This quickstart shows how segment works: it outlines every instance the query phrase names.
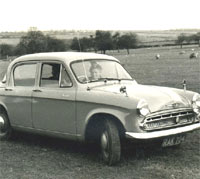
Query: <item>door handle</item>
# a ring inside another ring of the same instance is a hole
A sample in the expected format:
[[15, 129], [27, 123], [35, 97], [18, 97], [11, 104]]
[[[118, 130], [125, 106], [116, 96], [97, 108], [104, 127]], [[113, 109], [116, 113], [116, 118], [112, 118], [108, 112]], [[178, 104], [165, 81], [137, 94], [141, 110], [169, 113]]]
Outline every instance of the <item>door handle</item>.
[[34, 89], [33, 92], [42, 92], [42, 91], [38, 89]]
[[5, 88], [5, 91], [13, 91], [13, 89], [9, 88]]

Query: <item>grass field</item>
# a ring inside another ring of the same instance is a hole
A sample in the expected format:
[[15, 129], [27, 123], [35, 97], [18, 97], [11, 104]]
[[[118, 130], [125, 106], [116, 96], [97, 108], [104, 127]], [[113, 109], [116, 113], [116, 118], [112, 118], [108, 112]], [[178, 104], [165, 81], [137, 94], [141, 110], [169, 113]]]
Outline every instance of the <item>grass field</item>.
[[[16, 135], [12, 140], [0, 142], [0, 178], [5, 179], [53, 179], [76, 178], [95, 178], [112, 178], [149, 179], [153, 178], [172, 179], [200, 179], [200, 131], [197, 131], [187, 136], [187, 140], [179, 147], [163, 148], [159, 148], [155, 146], [144, 145], [140, 146], [131, 145], [124, 149], [121, 163], [113, 167], [109, 167], [103, 164], [99, 156], [99, 152], [96, 148], [84, 144], [34, 135], [20, 133], [16, 133]], [[187, 80], [187, 86], [189, 90], [200, 92], [200, 58], [194, 59], [189, 59], [189, 54], [192, 52], [191, 47], [181, 49], [174, 47], [172, 48], [162, 48], [142, 49], [132, 50], [130, 55], [127, 55], [125, 50], [119, 53], [110, 51], [108, 54], [115, 56], [124, 64], [129, 72], [138, 82], [143, 84], [167, 86], [181, 88], [183, 79]], [[4, 72], [9, 62], [0, 62], [0, 78], [2, 78]], [[162, 56], [159, 60], [154, 59], [157, 52]], [[184, 50], [186, 52], [180, 56], [179, 52]], [[195, 51], [200, 51], [200, 49], [196, 47]]]
[[[189, 55], [192, 53], [192, 49], [200, 53], [200, 48], [194, 46], [192, 47], [188, 47], [181, 49], [178, 47], [169, 47], [149, 48], [132, 50], [130, 55], [126, 55], [126, 51], [122, 51], [119, 55], [116, 51], [115, 53], [109, 52], [109, 54], [114, 56], [119, 59], [123, 63], [124, 63], [126, 68], [130, 73], [139, 83], [153, 85], [170, 86], [168, 87], [182, 88], [182, 83], [185, 78], [187, 83], [188, 89], [193, 91], [200, 92], [200, 56], [196, 59], [189, 59]], [[158, 52], [161, 56], [159, 60], [155, 60], [155, 56]], [[178, 54], [184, 50], [185, 54]]]

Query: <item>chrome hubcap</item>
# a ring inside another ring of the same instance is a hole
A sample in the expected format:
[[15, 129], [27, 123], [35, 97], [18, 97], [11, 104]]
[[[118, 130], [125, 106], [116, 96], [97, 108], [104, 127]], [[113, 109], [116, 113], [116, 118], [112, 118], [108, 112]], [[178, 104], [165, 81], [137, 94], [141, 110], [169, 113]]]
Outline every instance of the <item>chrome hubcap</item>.
[[1, 132], [5, 125], [5, 123], [4, 119], [0, 116], [0, 132]]
[[104, 150], [106, 150], [108, 146], [108, 139], [106, 134], [104, 133], [103, 132], [101, 139], [101, 145]]
[[109, 156], [109, 140], [108, 135], [106, 131], [104, 131], [101, 137], [101, 142], [102, 152], [105, 158], [108, 158]]

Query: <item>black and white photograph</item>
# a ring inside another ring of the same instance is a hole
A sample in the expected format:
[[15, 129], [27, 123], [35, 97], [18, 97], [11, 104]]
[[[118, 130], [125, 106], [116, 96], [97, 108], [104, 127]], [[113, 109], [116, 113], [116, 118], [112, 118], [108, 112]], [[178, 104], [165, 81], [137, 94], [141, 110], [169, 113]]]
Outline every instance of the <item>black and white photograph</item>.
[[200, 7], [200, 2], [195, 0], [80, 0], [7, 0], [0, 2], [0, 179], [200, 179]]

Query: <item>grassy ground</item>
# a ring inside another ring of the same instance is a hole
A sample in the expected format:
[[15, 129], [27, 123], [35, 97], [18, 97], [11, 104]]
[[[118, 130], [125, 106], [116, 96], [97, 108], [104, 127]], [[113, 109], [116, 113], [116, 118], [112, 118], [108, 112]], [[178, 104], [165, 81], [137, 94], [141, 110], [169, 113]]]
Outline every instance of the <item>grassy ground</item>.
[[[113, 55], [119, 59], [123, 63], [124, 63], [126, 68], [135, 79], [140, 83], [145, 84], [156, 85], [167, 86], [171, 87], [182, 88], [182, 83], [185, 78], [189, 90], [200, 92], [200, 56], [196, 59], [189, 59], [189, 55], [193, 52], [191, 49], [200, 53], [200, 48], [193, 46], [195, 47], [189, 47], [181, 49], [178, 47], [166, 47], [152, 48], [140, 49], [132, 50], [130, 55], [126, 55], [126, 51], [122, 51], [119, 55], [116, 51], [115, 53], [109, 52], [109, 54]], [[155, 56], [156, 54], [160, 54], [160, 59], [156, 61]], [[178, 54], [184, 50], [185, 54]]]
[[[0, 178], [5, 179], [41, 179], [88, 178], [132, 178], [144, 179], [148, 178], [177, 179], [200, 179], [200, 131], [197, 131], [187, 136], [187, 140], [179, 147], [163, 148], [159, 148], [155, 146], [144, 145], [140, 146], [131, 145], [124, 149], [121, 163], [114, 167], [105, 166], [102, 162], [99, 156], [99, 151], [95, 147], [79, 143], [27, 134], [17, 133], [13, 139], [9, 141], [0, 142]], [[180, 55], [179, 52], [183, 51], [178, 48], [155, 48], [153, 49], [139, 49], [131, 51], [131, 55], [126, 55], [126, 51], [121, 51], [119, 55], [117, 52], [109, 52], [109, 54], [116, 56], [122, 63], [126, 64], [126, 67], [133, 77], [140, 83], [175, 87], [182, 88], [181, 82], [186, 79], [188, 85], [188, 89], [195, 91], [200, 92], [200, 58], [196, 59], [188, 59], [191, 52], [191, 48], [184, 48], [185, 54]], [[0, 62], [0, 75], [2, 76], [6, 68], [8, 63], [4, 62]], [[158, 52], [161, 56], [160, 60], [155, 60], [155, 56]], [[200, 51], [200, 49], [195, 49], [196, 51]]]

